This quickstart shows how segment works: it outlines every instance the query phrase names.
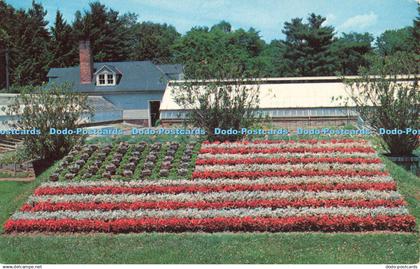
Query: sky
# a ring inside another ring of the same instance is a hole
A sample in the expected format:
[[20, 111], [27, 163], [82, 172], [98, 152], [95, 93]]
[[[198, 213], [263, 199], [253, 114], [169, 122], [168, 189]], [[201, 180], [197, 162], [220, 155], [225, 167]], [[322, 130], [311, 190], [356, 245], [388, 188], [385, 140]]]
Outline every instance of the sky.
[[[334, 26], [337, 34], [344, 32], [369, 32], [377, 36], [386, 30], [397, 29], [412, 25], [413, 20], [417, 15], [417, 0], [280, 0], [101, 0], [100, 2], [122, 14], [128, 12], [137, 13], [139, 21], [150, 21], [160, 23], [167, 23], [175, 26], [178, 31], [183, 34], [195, 26], [211, 26], [223, 20], [229, 21], [234, 29], [241, 28], [248, 29], [252, 27], [259, 31], [263, 39], [268, 42], [274, 39], [283, 39], [285, 35], [281, 32], [285, 22], [297, 17], [306, 18], [311, 11], [327, 18], [326, 25]], [[81, 0], [35, 0], [41, 3], [48, 12], [47, 19], [52, 25], [57, 10], [61, 11], [68, 22], [73, 22], [74, 14], [77, 10], [88, 10], [89, 1]], [[26, 9], [31, 6], [32, 0], [6, 0], [5, 2], [17, 8]]]

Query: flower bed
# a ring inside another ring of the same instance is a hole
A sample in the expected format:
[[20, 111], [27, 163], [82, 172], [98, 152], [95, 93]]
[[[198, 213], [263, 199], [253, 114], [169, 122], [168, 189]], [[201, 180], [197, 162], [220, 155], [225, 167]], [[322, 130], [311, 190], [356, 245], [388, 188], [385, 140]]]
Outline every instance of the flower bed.
[[[179, 143], [174, 142], [163, 144], [158, 142], [151, 144], [143, 142], [135, 144], [130, 144], [125, 142], [110, 144], [76, 146], [60, 163], [57, 169], [50, 177], [50, 181], [68, 181], [114, 179], [133, 180], [168, 177], [171, 169], [173, 170], [172, 177], [185, 176], [187, 170], [184, 169], [183, 158]], [[196, 143], [190, 143], [187, 147], [191, 145], [195, 146]], [[186, 166], [190, 165], [189, 158]], [[178, 166], [173, 164], [181, 162]], [[178, 161], [174, 158], [178, 156]]]
[[[268, 141], [226, 143], [203, 143], [197, 157], [192, 158], [194, 144], [180, 145], [173, 144], [151, 146], [143, 153], [131, 147], [125, 151], [135, 156], [120, 156], [126, 170], [140, 168], [129, 164], [135, 160], [151, 173], [160, 175], [164, 178], [150, 180], [146, 177], [127, 181], [103, 178], [96, 181], [63, 181], [43, 183], [20, 209], [4, 225], [5, 232], [111, 232], [115, 233], [134, 232], [173, 232], [266, 231], [270, 232], [293, 231], [349, 232], [366, 231], [410, 232], [415, 230], [415, 218], [409, 214], [403, 197], [398, 193], [396, 184], [386, 171], [376, 153], [366, 141], [356, 140], [334, 140]], [[177, 179], [164, 179], [169, 172], [177, 168], [186, 174], [195, 158], [196, 166], [191, 178]], [[139, 159], [129, 159], [138, 156], [144, 156]], [[173, 156], [180, 156], [176, 161]]]

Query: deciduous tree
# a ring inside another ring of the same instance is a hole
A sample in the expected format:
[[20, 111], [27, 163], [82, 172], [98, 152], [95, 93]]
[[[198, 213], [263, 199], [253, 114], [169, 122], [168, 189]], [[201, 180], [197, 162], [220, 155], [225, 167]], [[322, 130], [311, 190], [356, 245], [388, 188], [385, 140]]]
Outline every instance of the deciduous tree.
[[228, 65], [222, 65], [215, 69], [213, 63], [204, 63], [200, 71], [209, 73], [203, 77], [213, 78], [210, 80], [202, 80], [194, 78], [179, 82], [174, 82], [172, 96], [174, 100], [179, 106], [188, 111], [187, 123], [205, 130], [208, 136], [208, 139], [212, 141], [216, 140], [223, 141], [228, 140], [233, 141], [245, 136], [239, 132], [238, 134], [224, 135], [215, 133], [216, 128], [227, 130], [231, 128], [237, 130], [244, 128], [249, 128], [255, 124], [258, 120], [258, 116], [256, 112], [259, 106], [259, 85], [258, 80], [244, 77], [242, 70], [236, 66]]
[[173, 61], [173, 51], [172, 46], [181, 35], [176, 30], [173, 26], [165, 24], [161, 24], [149, 22], [136, 23], [131, 30], [133, 35], [132, 47], [132, 51], [129, 57], [134, 60], [151, 60], [160, 63], [168, 63]]
[[40, 135], [25, 135], [23, 139], [24, 148], [26, 155], [35, 158], [50, 160], [60, 159], [77, 143], [81, 141], [84, 137], [83, 135], [54, 135], [50, 134], [50, 128], [75, 130], [78, 127], [82, 119], [91, 116], [92, 109], [88, 102], [87, 96], [70, 91], [72, 86], [63, 84], [64, 85], [49, 85], [48, 90], [41, 86], [26, 86], [22, 87], [18, 90], [21, 94], [17, 96], [13, 103], [9, 105], [4, 109], [7, 115], [15, 117], [18, 116], [15, 120], [8, 123], [12, 128], [20, 130], [31, 130], [34, 128], [40, 131]]
[[[395, 54], [385, 57], [375, 56], [369, 68], [361, 68], [359, 73], [360, 77], [356, 79], [352, 79], [347, 81], [349, 91], [351, 98], [355, 104], [356, 108], [360, 115], [375, 132], [382, 128], [389, 130], [397, 129], [406, 131], [409, 128], [416, 130], [420, 129], [420, 97], [419, 84], [417, 74], [418, 66], [413, 53], [396, 52]], [[412, 134], [385, 134], [382, 136], [389, 152], [393, 156], [409, 156], [419, 145], [418, 134], [410, 133]]]
[[373, 53], [373, 49], [371, 45], [373, 38], [371, 34], [367, 33], [363, 34], [359, 33], [352, 32], [347, 34], [343, 32], [342, 36], [335, 41], [332, 46], [332, 51], [336, 58], [337, 69], [340, 74], [345, 75], [356, 75], [359, 68], [363, 66], [367, 67], [369, 63], [367, 56]]

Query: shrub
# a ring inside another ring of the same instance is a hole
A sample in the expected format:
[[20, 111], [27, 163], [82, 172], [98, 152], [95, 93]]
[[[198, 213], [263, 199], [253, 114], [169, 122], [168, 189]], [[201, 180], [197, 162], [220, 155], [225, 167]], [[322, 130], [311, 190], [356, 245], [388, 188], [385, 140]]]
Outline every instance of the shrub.
[[242, 72], [240, 67], [237, 67], [231, 64], [219, 65], [203, 63], [200, 69], [200, 75], [194, 74], [195, 76], [186, 80], [177, 82], [173, 82], [173, 90], [172, 95], [176, 103], [188, 112], [187, 123], [205, 130], [208, 135], [208, 139], [212, 141], [217, 140], [223, 141], [228, 140], [233, 141], [241, 138], [243, 135], [239, 134], [235, 135], [218, 135], [214, 133], [215, 128], [226, 129], [235, 129], [248, 128], [254, 125], [258, 120], [258, 116], [256, 111], [259, 107], [259, 81], [256, 79], [250, 79], [243, 76], [250, 74]]
[[24, 148], [28, 155], [33, 158], [37, 158], [50, 160], [59, 159], [69, 152], [70, 148], [85, 138], [81, 135], [50, 135], [50, 128], [63, 129], [76, 129], [79, 125], [84, 117], [91, 115], [92, 109], [88, 103], [87, 96], [72, 92], [69, 84], [62, 84], [60, 85], [49, 85], [47, 89], [45, 86], [24, 86], [19, 89], [20, 94], [13, 102], [4, 109], [7, 115], [14, 116], [19, 115], [15, 120], [7, 122], [12, 128], [24, 130], [39, 129], [39, 135], [27, 135], [23, 136], [23, 142]]
[[[375, 132], [381, 128], [390, 129], [400, 129], [405, 130], [406, 128], [419, 129], [420, 125], [419, 117], [420, 115], [420, 94], [417, 74], [419, 69], [419, 64], [415, 59], [415, 55], [406, 53], [397, 53], [393, 55], [385, 57], [376, 57], [372, 59], [372, 65], [368, 68], [360, 68], [359, 77], [355, 79], [351, 79], [346, 81], [349, 91], [351, 100], [355, 103], [356, 109], [360, 115]], [[419, 146], [419, 140], [416, 134], [404, 134], [400, 135], [390, 134], [384, 134], [383, 139], [389, 151], [391, 156], [400, 156], [411, 155], [413, 151]]]

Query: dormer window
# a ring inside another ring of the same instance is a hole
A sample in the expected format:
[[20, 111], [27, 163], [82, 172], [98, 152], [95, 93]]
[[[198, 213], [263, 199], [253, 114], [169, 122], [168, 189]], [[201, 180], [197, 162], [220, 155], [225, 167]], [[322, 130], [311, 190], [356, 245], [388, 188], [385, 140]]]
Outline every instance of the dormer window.
[[99, 68], [97, 72], [95, 72], [96, 78], [96, 85], [99, 86], [114, 86], [117, 84], [118, 76], [122, 77], [121, 76], [121, 72], [113, 66], [105, 65], [103, 67]]
[[104, 72], [99, 74], [98, 73], [97, 80], [97, 85], [102, 86], [111, 86], [115, 85], [115, 75], [111, 73]]

